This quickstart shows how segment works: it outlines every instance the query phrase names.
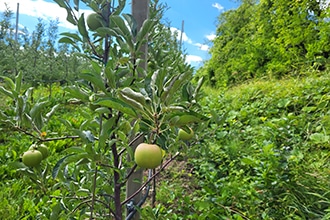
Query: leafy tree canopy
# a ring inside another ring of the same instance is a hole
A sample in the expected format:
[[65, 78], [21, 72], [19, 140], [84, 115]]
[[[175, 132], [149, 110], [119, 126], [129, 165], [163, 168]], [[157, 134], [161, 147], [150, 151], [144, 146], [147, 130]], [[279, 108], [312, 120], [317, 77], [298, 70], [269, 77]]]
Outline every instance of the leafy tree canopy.
[[313, 0], [289, 1], [259, 0], [242, 0], [240, 5], [237, 9], [229, 10], [221, 14], [218, 19], [217, 36], [210, 51], [211, 55], [211, 59], [198, 71], [197, 76], [205, 76], [208, 81], [209, 85], [217, 87], [224, 87], [235, 84], [254, 78], [278, 78], [289, 75], [294, 76], [298, 73], [303, 73], [313, 71], [325, 71], [328, 67], [328, 59], [330, 50], [329, 45], [330, 40], [329, 35], [329, 8], [324, 7], [325, 3], [320, 3]]

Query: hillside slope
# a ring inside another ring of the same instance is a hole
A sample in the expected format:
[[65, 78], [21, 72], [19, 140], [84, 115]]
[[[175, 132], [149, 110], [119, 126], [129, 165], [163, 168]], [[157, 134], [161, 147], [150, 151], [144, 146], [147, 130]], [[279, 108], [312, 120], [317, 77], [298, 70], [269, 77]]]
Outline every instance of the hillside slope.
[[[159, 195], [170, 195], [169, 200], [159, 196], [161, 203], [153, 211], [157, 219], [172, 219], [174, 212], [177, 219], [330, 219], [330, 190], [329, 186], [330, 178], [329, 140], [330, 130], [330, 75], [324, 75], [297, 79], [289, 79], [278, 81], [256, 81], [233, 88], [223, 93], [206, 88], [203, 103], [206, 115], [213, 116], [215, 122], [197, 132], [199, 141], [193, 143], [187, 153], [185, 168], [173, 167], [164, 178], [158, 191]], [[172, 179], [168, 182], [169, 175]]]

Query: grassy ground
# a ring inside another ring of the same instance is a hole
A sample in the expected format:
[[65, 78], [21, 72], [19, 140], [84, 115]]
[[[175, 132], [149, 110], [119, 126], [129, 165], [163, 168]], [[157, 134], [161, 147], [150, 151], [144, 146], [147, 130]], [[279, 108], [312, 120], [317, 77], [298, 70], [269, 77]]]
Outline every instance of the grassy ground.
[[[211, 123], [197, 126], [195, 132], [196, 136], [188, 148], [182, 150], [181, 156], [168, 167], [157, 179], [156, 202], [153, 207], [149, 198], [141, 212], [142, 219], [286, 219], [330, 219], [330, 205], [330, 160], [329, 156], [330, 142], [330, 75], [325, 75], [277, 81], [255, 81], [222, 91], [205, 88], [202, 102], [204, 114], [212, 118]], [[61, 191], [55, 187], [57, 183], [51, 176], [51, 171], [61, 150], [70, 147], [72, 143], [60, 141], [50, 143], [52, 154], [48, 159], [48, 171], [38, 174], [37, 179], [31, 173], [14, 170], [20, 167], [10, 166], [31, 143], [31, 138], [16, 132], [2, 130], [0, 137], [0, 159], [1, 163], [0, 176], [2, 180], [0, 184], [0, 216], [6, 219], [32, 219], [32, 217], [40, 219], [49, 219], [51, 211], [61, 207], [55, 198], [61, 195]], [[74, 107], [70, 107], [70, 111], [61, 110], [61, 114], [65, 115], [70, 122], [75, 123], [80, 120], [79, 113]], [[65, 129], [59, 120], [57, 124], [50, 125], [49, 129]], [[45, 188], [39, 188], [35, 181], [43, 181]]]
[[257, 81], [238, 86], [223, 92], [206, 88], [206, 95], [204, 100], [205, 114], [212, 115], [214, 119], [212, 124], [197, 133], [199, 138], [186, 153], [185, 159], [179, 163], [174, 164], [161, 179], [158, 191], [160, 203], [152, 211], [151, 207], [146, 207], [144, 211], [150, 219], [328, 219], [330, 215], [329, 207], [330, 203], [329, 173], [330, 167], [329, 151], [330, 147], [330, 75], [323, 75], [297, 79], [287, 79], [279, 81]]

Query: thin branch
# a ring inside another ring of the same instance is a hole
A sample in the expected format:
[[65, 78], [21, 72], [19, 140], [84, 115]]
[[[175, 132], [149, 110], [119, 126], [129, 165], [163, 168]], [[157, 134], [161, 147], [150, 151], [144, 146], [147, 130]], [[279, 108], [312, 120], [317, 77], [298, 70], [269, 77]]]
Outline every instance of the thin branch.
[[34, 135], [31, 133], [17, 126], [13, 127], [18, 131], [23, 133], [36, 139], [41, 140], [41, 138], [35, 135]]
[[46, 142], [59, 140], [70, 139], [76, 139], [81, 137], [78, 136], [68, 136], [70, 135], [59, 137], [49, 138], [43, 139], [45, 138], [41, 138], [17, 126], [13, 127], [18, 131], [23, 133], [34, 138], [35, 139], [36, 139], [41, 142]]
[[137, 164], [135, 164], [126, 176], [125, 179], [125, 181], [121, 183], [122, 186], [125, 185], [129, 178], [134, 172], [137, 167]]
[[92, 191], [92, 202], [90, 210], [91, 214], [90, 212], [90, 220], [94, 219], [93, 218], [93, 214], [94, 208], [96, 197], [95, 193], [96, 189], [96, 183], [98, 170], [97, 166], [96, 166], [94, 174], [93, 182]]
[[[134, 139], [130, 141], [128, 145], [131, 146], [133, 145], [135, 141], [137, 141], [140, 137], [144, 135], [143, 133], [139, 133]], [[118, 156], [121, 156], [126, 150], [126, 148], [123, 148], [118, 154]]]
[[[156, 178], [153, 178], [153, 184], [152, 182], [153, 187], [152, 202], [152, 208], [155, 208], [156, 196]], [[153, 169], [153, 173], [155, 173], [155, 171], [157, 170]]]
[[60, 196], [55, 196], [51, 195], [48, 197], [52, 198], [61, 199], [65, 198], [63, 199], [70, 199], [85, 200], [89, 198], [90, 197], [85, 196], [87, 197], [82, 197], [70, 196], [72, 197], [68, 196], [64, 197]]
[[81, 137], [79, 136], [68, 136], [70, 135], [61, 137], [48, 138], [44, 139], [38, 138], [40, 141], [45, 142], [60, 140], [69, 139], [76, 139]]
[[139, 193], [143, 190], [144, 187], [150, 183], [153, 179], [155, 177], [163, 170], [164, 170], [167, 165], [169, 165], [169, 163], [173, 161], [180, 153], [178, 151], [177, 153], [163, 164], [163, 165], [157, 172], [152, 175], [150, 179], [149, 179], [143, 184], [141, 186], [137, 191], [127, 198], [120, 204], [123, 205], [125, 204], [133, 198]]
[[[89, 202], [92, 202], [92, 199], [87, 200], [83, 201], [77, 205], [71, 213], [72, 213], [76, 212], [79, 208], [80, 207], [85, 204], [87, 204], [87, 206]], [[95, 199], [94, 201], [102, 204], [107, 208], [108, 208], [113, 215], [115, 214], [114, 212], [108, 204], [101, 200]]]

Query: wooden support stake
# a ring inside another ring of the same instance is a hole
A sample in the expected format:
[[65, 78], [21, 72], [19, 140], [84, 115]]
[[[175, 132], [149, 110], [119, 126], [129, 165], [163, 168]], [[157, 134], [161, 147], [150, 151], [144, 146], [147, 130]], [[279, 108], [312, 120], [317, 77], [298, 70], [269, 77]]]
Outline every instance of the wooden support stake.
[[[132, 15], [135, 19], [137, 23], [137, 30], [139, 31], [144, 21], [148, 18], [149, 10], [149, 0], [132, 0]], [[127, 182], [126, 189], [126, 198], [130, 197], [132, 195], [137, 191], [140, 189], [142, 183], [143, 177], [143, 171], [144, 170], [140, 169], [134, 172], [129, 178]], [[147, 44], [146, 44], [141, 47], [140, 51], [142, 52], [141, 59], [145, 60], [141, 62], [140, 67], [142, 67], [145, 71], [147, 68]], [[143, 142], [144, 138], [143, 134], [142, 136], [135, 141], [131, 146], [134, 153], [135, 148], [139, 145], [137, 144], [139, 144]], [[133, 199], [134, 205], [136, 205], [142, 198], [142, 194], [140, 191]], [[140, 216], [138, 212], [137, 212], [132, 219], [132, 220], [136, 220], [140, 219]], [[140, 72], [138, 77], [143, 77]]]

